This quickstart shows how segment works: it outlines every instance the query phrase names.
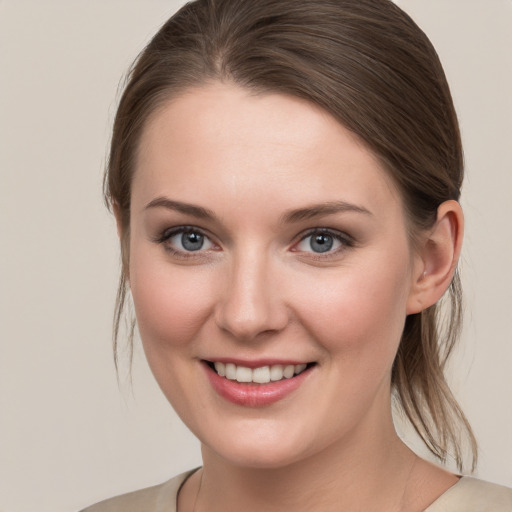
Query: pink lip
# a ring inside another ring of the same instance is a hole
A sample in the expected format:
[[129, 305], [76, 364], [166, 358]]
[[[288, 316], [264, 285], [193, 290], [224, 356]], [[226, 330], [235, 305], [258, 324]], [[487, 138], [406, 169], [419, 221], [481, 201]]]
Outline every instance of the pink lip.
[[[249, 407], [263, 407], [275, 403], [284, 398], [300, 387], [300, 386], [310, 374], [313, 367], [307, 369], [295, 377], [265, 384], [247, 383], [240, 383], [220, 376], [205, 363], [203, 363], [207, 376], [214, 390], [223, 398], [234, 404]], [[253, 367], [258, 367], [270, 364], [268, 362], [261, 364], [248, 366], [247, 363], [243, 363], [244, 366]], [[272, 364], [285, 364], [281, 362]], [[226, 362], [232, 362], [232, 360], [226, 360]]]

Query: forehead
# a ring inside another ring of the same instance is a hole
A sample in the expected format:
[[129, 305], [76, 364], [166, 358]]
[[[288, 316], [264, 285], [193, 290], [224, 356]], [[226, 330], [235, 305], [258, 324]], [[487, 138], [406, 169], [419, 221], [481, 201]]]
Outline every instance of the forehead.
[[143, 198], [148, 201], [164, 192], [188, 201], [227, 201], [230, 195], [247, 204], [256, 196], [269, 201], [288, 201], [292, 207], [308, 202], [349, 199], [353, 202], [369, 201], [400, 204], [400, 197], [391, 178], [374, 155], [359, 138], [344, 127], [323, 109], [302, 99], [280, 94], [257, 94], [233, 85], [214, 83], [200, 88], [192, 89], [171, 100], [151, 116], [146, 125], [141, 138], [133, 186], [133, 200]]

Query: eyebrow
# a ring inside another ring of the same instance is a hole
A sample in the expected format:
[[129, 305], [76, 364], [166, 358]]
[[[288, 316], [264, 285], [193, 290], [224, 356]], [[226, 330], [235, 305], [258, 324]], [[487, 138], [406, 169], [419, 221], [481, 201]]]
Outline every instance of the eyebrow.
[[[294, 223], [323, 216], [346, 212], [353, 212], [368, 215], [373, 215], [370, 211], [363, 207], [343, 201], [331, 201], [289, 211], [282, 215], [280, 219], [280, 223]], [[198, 218], [216, 221], [217, 217], [212, 211], [203, 207], [169, 199], [165, 197], [157, 197], [151, 201], [145, 206], [145, 210], [160, 207], [175, 211]]]
[[145, 210], [161, 207], [203, 219], [216, 220], [216, 215], [211, 210], [198, 206], [173, 200], [163, 197], [157, 197], [151, 201], [145, 206]]
[[343, 201], [332, 201], [310, 206], [311, 207], [302, 208], [293, 210], [284, 214], [282, 218], [282, 223], [293, 223], [311, 219], [317, 217], [339, 213], [348, 212], [353, 212], [368, 215], [373, 215], [370, 211], [363, 207]]

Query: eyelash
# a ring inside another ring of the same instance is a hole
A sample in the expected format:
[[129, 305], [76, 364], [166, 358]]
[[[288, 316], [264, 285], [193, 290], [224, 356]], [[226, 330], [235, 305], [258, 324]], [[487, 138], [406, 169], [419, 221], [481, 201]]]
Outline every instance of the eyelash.
[[327, 235], [341, 244], [339, 248], [332, 250], [330, 249], [324, 252], [306, 251], [302, 251], [308, 254], [307, 258], [312, 258], [320, 260], [326, 260], [332, 257], [337, 257], [342, 252], [355, 246], [355, 241], [352, 237], [345, 233], [327, 228], [313, 228], [300, 235], [299, 240], [293, 246], [292, 251], [297, 252], [303, 252], [293, 248], [295, 248], [310, 237], [321, 235]]
[[[310, 228], [307, 232], [303, 233], [298, 237], [298, 241], [293, 244], [291, 251], [304, 253], [308, 254], [307, 258], [312, 258], [320, 260], [325, 260], [339, 255], [339, 253], [349, 248], [354, 247], [355, 242], [352, 237], [345, 233], [326, 228]], [[200, 235], [212, 245], [216, 245], [204, 231], [194, 226], [189, 226], [188, 225], [166, 229], [153, 241], [163, 245], [166, 251], [170, 252], [173, 256], [185, 259], [188, 258], [195, 258], [206, 255], [203, 254], [207, 251], [202, 248], [196, 251], [189, 251], [177, 249], [170, 244], [169, 240], [176, 236], [191, 233]], [[297, 250], [297, 246], [305, 241], [309, 238], [316, 235], [326, 235], [340, 243], [340, 247], [334, 250], [329, 249], [324, 252], [306, 251]]]
[[212, 245], [217, 245], [211, 241], [211, 237], [207, 235], [204, 231], [194, 226], [184, 226], [179, 226], [174, 228], [166, 229], [154, 240], [155, 242], [163, 245], [165, 250], [172, 254], [173, 256], [184, 259], [189, 258], [196, 258], [204, 255], [205, 250], [189, 251], [177, 249], [168, 242], [175, 236], [191, 233], [200, 235]]

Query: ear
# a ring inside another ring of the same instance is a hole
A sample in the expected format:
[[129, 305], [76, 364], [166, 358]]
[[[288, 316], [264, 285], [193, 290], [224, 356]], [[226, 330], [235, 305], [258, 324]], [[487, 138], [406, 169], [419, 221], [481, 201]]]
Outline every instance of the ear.
[[462, 210], [458, 202], [450, 199], [439, 206], [437, 214], [437, 219], [433, 227], [427, 231], [416, 249], [417, 253], [414, 266], [411, 288], [407, 303], [407, 314], [419, 313], [437, 302], [448, 288], [455, 272], [462, 245], [464, 221]]

